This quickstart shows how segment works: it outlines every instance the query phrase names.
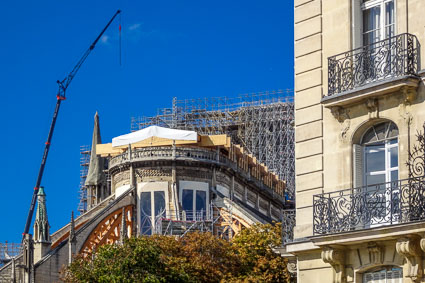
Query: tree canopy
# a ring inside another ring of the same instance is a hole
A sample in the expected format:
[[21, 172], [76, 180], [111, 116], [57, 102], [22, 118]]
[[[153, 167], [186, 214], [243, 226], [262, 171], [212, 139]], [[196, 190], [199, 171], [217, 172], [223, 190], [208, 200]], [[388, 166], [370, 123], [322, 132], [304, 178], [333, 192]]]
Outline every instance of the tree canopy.
[[61, 278], [66, 282], [289, 282], [289, 276], [286, 266], [286, 260], [274, 252], [273, 247], [281, 246], [280, 225], [258, 224], [245, 229], [230, 242], [216, 237], [209, 233], [192, 232], [180, 238], [159, 235], [138, 237], [126, 240], [123, 245], [105, 245], [100, 247], [93, 258], [77, 257], [70, 266], [63, 269]]

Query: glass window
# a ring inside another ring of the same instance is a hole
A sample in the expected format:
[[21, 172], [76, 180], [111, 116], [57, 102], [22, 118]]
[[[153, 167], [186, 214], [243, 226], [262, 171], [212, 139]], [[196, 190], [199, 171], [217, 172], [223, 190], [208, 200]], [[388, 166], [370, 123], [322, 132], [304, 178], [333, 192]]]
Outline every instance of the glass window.
[[[186, 217], [187, 220], [191, 220], [203, 218], [207, 217], [208, 209], [208, 185], [205, 183], [198, 185], [194, 183], [198, 182], [194, 182], [186, 185], [186, 186], [182, 185], [181, 198], [182, 210], [185, 211]], [[192, 186], [192, 188], [189, 187]]]
[[184, 189], [182, 195], [182, 206], [183, 210], [188, 211], [193, 211], [193, 190], [190, 190]]
[[363, 278], [363, 283], [402, 283], [403, 281], [403, 273], [401, 268], [395, 267], [388, 267], [383, 269], [364, 273]]
[[369, 1], [364, 1], [362, 5], [363, 15], [363, 45], [368, 45], [385, 39], [394, 36], [395, 32], [394, 2], [394, 0], [371, 0]]
[[147, 235], [148, 235], [152, 234], [152, 230], [151, 211], [151, 192], [142, 192], [141, 197], [140, 203], [141, 213], [141, 233]]
[[151, 235], [156, 232], [155, 229], [158, 218], [165, 216], [166, 210], [166, 204], [165, 191], [148, 191], [146, 192], [142, 192], [140, 196], [140, 206], [141, 228], [141, 234], [147, 235]]

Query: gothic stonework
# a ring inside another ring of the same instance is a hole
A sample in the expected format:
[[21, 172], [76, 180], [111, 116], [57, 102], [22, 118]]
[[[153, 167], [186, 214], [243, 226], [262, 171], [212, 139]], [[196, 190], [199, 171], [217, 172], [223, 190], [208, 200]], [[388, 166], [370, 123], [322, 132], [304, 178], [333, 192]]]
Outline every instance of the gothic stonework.
[[345, 254], [343, 250], [333, 248], [329, 247], [324, 247], [321, 254], [322, 259], [325, 263], [329, 263], [333, 268], [335, 277], [334, 278], [334, 282], [337, 283], [345, 283], [346, 281], [345, 266]]
[[171, 169], [169, 168], [163, 168], [159, 169], [136, 169], [136, 173], [138, 181], [139, 182], [141, 182], [141, 179], [144, 177], [171, 177], [172, 173]]
[[416, 236], [409, 238], [403, 238], [398, 240], [396, 246], [397, 253], [398, 253], [405, 258], [407, 266], [407, 272], [406, 276], [410, 278], [414, 282], [420, 282], [423, 275], [422, 262], [422, 252], [420, 243]]
[[123, 171], [125, 172], [121, 172], [114, 175], [113, 181], [113, 185], [116, 186], [120, 183], [125, 180], [128, 180], [128, 182], [130, 178], [130, 174], [129, 171]]

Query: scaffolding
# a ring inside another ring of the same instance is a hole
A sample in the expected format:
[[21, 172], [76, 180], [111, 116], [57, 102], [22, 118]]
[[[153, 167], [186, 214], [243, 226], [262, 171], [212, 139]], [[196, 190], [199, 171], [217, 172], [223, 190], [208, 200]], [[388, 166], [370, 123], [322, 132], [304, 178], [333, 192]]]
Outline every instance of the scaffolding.
[[8, 243], [7, 241], [4, 243], [0, 243], [0, 268], [5, 264], [7, 263], [20, 254], [21, 254], [22, 248], [22, 247], [21, 243]]
[[157, 110], [157, 115], [150, 117], [131, 117], [131, 130], [134, 131], [154, 125], [171, 128], [197, 131], [198, 133], [211, 135], [218, 134], [226, 134], [232, 138], [233, 142], [240, 144], [260, 161], [287, 183], [287, 198], [293, 200], [295, 188], [294, 167], [294, 102], [292, 90], [278, 90], [240, 95], [236, 97], [211, 97], [181, 100], [173, 99], [171, 108], [162, 108]]
[[79, 192], [78, 190], [79, 197], [79, 201], [78, 210], [81, 215], [87, 211], [87, 191], [85, 185], [86, 177], [87, 177], [90, 160], [91, 148], [89, 145], [83, 145], [81, 146], [80, 147], [80, 175]]

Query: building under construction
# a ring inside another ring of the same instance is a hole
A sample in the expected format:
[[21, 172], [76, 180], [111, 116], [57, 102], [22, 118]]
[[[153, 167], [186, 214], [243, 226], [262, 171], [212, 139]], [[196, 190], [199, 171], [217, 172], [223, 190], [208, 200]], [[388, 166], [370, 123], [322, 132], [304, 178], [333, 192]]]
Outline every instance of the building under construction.
[[232, 142], [239, 144], [251, 154], [255, 156], [260, 163], [264, 163], [270, 171], [274, 172], [282, 179], [286, 181], [286, 197], [290, 200], [294, 200], [294, 126], [294, 107], [292, 90], [278, 90], [240, 95], [236, 97], [211, 97], [181, 100], [173, 99], [171, 108], [159, 108], [156, 116], [148, 117], [133, 117], [131, 121], [131, 130], [136, 131], [154, 125], [170, 128], [196, 131], [201, 134], [213, 135], [224, 134], [232, 138]]

